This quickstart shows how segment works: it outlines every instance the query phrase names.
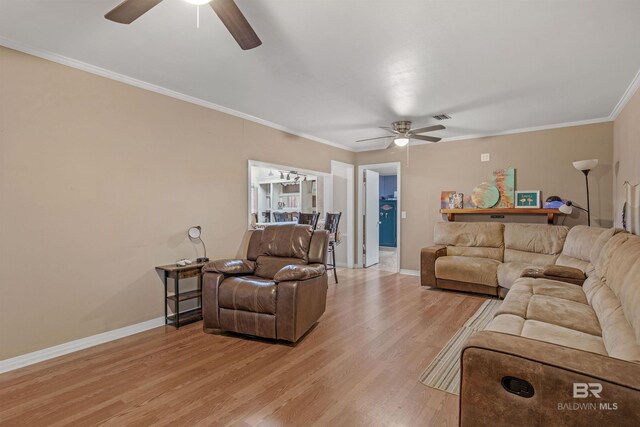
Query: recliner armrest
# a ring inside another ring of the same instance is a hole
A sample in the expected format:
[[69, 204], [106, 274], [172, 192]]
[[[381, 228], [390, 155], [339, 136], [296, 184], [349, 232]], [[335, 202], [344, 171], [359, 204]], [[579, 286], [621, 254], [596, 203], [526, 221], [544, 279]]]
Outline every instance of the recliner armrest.
[[437, 286], [435, 271], [435, 263], [437, 258], [443, 256], [447, 256], [447, 250], [446, 246], [434, 246], [430, 247], [426, 247], [421, 250], [421, 286]]
[[310, 264], [308, 265], [289, 265], [284, 267], [277, 272], [274, 277], [274, 282], [295, 281], [302, 281], [322, 276], [326, 272], [324, 264]]
[[548, 265], [548, 266], [536, 268], [528, 268], [522, 271], [521, 277], [540, 278], [559, 281], [578, 285], [582, 285], [586, 279], [586, 276], [582, 270], [572, 267], [557, 265]]
[[229, 275], [252, 274], [256, 267], [256, 262], [243, 259], [221, 259], [208, 262], [203, 268], [203, 272], [214, 272]]
[[[640, 396], [640, 364], [546, 342], [497, 332], [484, 331], [473, 334], [466, 342], [461, 357], [460, 426], [533, 425], [632, 425], [640, 417], [640, 407], [637, 403]], [[508, 390], [510, 385], [518, 392], [532, 387], [533, 399]], [[585, 403], [596, 403], [595, 409], [575, 410], [584, 408]], [[599, 397], [584, 392], [592, 386]], [[518, 380], [511, 384], [510, 378]]]

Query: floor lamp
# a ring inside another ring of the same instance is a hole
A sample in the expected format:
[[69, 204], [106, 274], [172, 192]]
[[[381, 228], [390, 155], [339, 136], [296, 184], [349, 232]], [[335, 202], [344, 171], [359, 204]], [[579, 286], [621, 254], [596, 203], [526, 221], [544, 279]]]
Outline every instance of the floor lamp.
[[585, 176], [586, 187], [587, 201], [588, 226], [590, 226], [590, 205], [589, 186], [588, 175], [590, 171], [598, 165], [598, 159], [591, 159], [587, 160], [573, 161], [573, 166], [578, 170], [583, 172]]

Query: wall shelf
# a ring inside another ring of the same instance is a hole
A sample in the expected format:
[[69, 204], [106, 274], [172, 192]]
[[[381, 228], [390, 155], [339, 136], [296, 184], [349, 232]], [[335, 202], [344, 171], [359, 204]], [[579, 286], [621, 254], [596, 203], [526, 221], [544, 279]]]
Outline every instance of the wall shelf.
[[491, 208], [487, 209], [475, 208], [464, 208], [462, 209], [441, 209], [439, 213], [446, 214], [449, 221], [455, 221], [455, 216], [459, 214], [506, 215], [546, 215], [548, 224], [553, 224], [556, 215], [565, 215], [557, 209], [535, 208]]

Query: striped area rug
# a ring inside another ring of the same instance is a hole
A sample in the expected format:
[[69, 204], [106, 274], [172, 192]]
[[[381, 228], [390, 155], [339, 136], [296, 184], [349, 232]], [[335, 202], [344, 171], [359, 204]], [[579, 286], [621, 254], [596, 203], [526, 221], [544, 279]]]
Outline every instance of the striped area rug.
[[420, 377], [420, 382], [429, 387], [434, 388], [457, 395], [459, 394], [460, 372], [460, 354], [463, 346], [466, 341], [474, 332], [483, 330], [493, 318], [500, 306], [502, 301], [495, 299], [484, 301], [483, 304], [476, 312], [456, 333], [423, 372]]

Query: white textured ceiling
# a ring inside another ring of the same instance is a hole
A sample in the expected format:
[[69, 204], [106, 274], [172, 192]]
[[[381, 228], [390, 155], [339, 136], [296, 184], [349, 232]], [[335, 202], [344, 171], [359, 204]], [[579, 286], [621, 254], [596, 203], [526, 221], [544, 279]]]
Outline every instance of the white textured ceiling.
[[380, 147], [386, 142], [354, 143], [358, 139], [385, 135], [378, 127], [399, 119], [411, 119], [418, 127], [435, 123], [431, 116], [442, 112], [452, 115], [446, 130], [433, 135], [453, 138], [608, 117], [640, 68], [640, 0], [498, 0], [396, 1], [314, 0], [235, 0], [264, 43], [258, 49], [242, 51], [209, 7], [201, 7], [200, 29], [196, 29], [196, 9], [182, 0], [166, 0], [129, 26], [112, 23], [102, 16], [121, 0], [0, 0], [0, 44], [14, 47], [20, 45], [36, 51], [53, 53], [128, 76], [280, 125], [288, 130], [357, 149]]

